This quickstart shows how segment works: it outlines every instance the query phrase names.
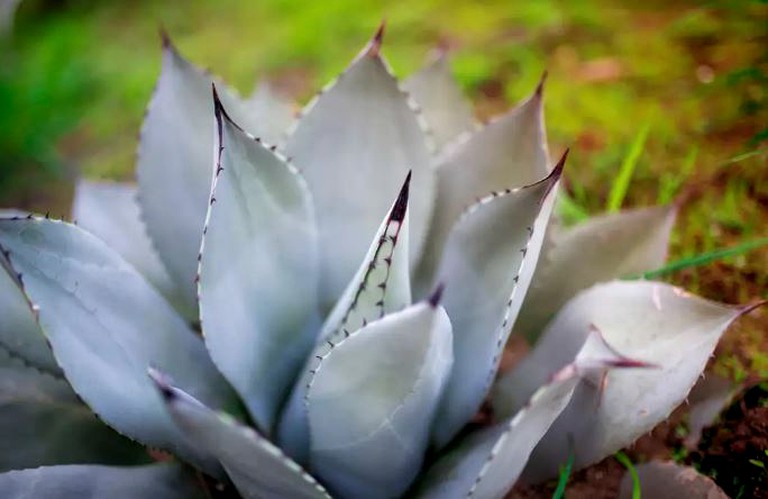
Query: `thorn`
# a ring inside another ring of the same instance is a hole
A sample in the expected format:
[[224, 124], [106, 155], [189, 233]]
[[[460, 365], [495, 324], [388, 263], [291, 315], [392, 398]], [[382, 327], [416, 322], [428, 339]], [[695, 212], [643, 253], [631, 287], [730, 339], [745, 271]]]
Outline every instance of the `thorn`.
[[171, 50], [176, 51], [175, 47], [167, 31], [163, 25], [161, 25], [158, 30], [162, 45], [163, 49]]
[[409, 194], [409, 188], [412, 175], [412, 171], [410, 169], [394, 204], [389, 217], [390, 221], [402, 222], [405, 217], [407, 209]]
[[548, 75], [548, 71], [546, 70], [543, 72], [535, 91], [535, 96], [539, 98], [543, 95], [544, 88]]
[[746, 305], [740, 308], [738, 317], [748, 314], [757, 309], [768, 304], [768, 299], [764, 299], [754, 303]]
[[45, 214], [46, 221], [47, 220], [51, 219], [50, 218], [50, 213], [48, 210]]
[[366, 48], [364, 52], [367, 56], [375, 58], [379, 56], [385, 30], [386, 26], [386, 20], [383, 19], [373, 37]]
[[439, 283], [428, 299], [428, 302], [432, 308], [436, 308], [439, 304], [442, 298], [443, 292], [445, 287], [444, 283]]
[[150, 366], [147, 370], [148, 375], [160, 392], [166, 402], [170, 402], [176, 398], [176, 394], [171, 387], [167, 376], [159, 371], [151, 367]]

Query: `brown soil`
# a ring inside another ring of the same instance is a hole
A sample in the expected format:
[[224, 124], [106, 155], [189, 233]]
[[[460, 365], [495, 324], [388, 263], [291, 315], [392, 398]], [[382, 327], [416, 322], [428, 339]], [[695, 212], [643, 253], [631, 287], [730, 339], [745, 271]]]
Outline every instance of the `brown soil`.
[[719, 423], [705, 429], [696, 452], [691, 455], [691, 461], [703, 472], [713, 477], [719, 486], [732, 497], [768, 499], [768, 383], [756, 384], [744, 392], [722, 415]]

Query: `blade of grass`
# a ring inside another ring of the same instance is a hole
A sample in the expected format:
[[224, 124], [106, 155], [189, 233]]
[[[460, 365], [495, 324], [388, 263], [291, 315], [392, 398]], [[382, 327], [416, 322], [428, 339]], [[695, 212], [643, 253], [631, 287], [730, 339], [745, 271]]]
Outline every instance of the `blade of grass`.
[[624, 200], [633, 174], [643, 149], [650, 130], [650, 123], [647, 123], [638, 133], [622, 163], [619, 172], [612, 185], [608, 200], [607, 209], [608, 212], [615, 212], [619, 210]]
[[553, 494], [552, 499], [563, 499], [565, 492], [566, 486], [569, 478], [572, 471], [575, 459], [575, 454], [572, 449], [569, 453], [568, 459], [565, 465], [561, 467], [559, 475], [558, 482], [557, 486]]
[[633, 464], [627, 455], [620, 451], [615, 454], [615, 458], [625, 467], [630, 474], [633, 483], [632, 488], [632, 499], [641, 499], [641, 493], [640, 482], [638, 474]]
[[693, 145], [685, 157], [679, 172], [666, 172], [662, 177], [658, 197], [658, 204], [664, 205], [670, 202], [676, 195], [682, 186], [690, 176], [697, 159], [699, 150], [699, 146]]
[[629, 280], [642, 278], [645, 279], [651, 279], [688, 268], [704, 265], [720, 259], [740, 255], [748, 252], [763, 246], [768, 245], [768, 237], [745, 242], [733, 247], [703, 253], [684, 258], [666, 265], [658, 269], [625, 277]]

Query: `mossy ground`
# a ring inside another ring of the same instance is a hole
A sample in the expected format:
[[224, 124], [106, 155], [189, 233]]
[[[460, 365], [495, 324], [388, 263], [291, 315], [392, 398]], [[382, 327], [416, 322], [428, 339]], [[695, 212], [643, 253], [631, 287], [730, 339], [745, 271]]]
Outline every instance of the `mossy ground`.
[[[570, 219], [603, 211], [621, 163], [639, 134], [648, 129], [623, 207], [665, 203], [684, 193], [687, 199], [675, 229], [670, 257], [674, 260], [768, 236], [768, 3], [759, 0], [727, 1], [624, 2], [603, 0], [542, 0], [534, 2], [434, 0], [398, 2], [331, 0], [196, 1], [182, 2], [143, 0], [102, 2], [24, 0], [13, 36], [0, 43], [0, 206], [21, 206], [65, 214], [75, 173], [94, 178], [132, 179], [138, 129], [159, 68], [158, 26], [164, 26], [187, 56], [248, 94], [258, 78], [269, 78], [301, 103], [342, 69], [385, 17], [389, 21], [384, 50], [399, 76], [415, 71], [437, 43], [452, 49], [454, 72], [484, 120], [524, 97], [547, 69], [546, 110], [551, 150], [555, 156], [570, 146], [566, 187], [573, 206], [563, 214]], [[671, 274], [665, 278], [710, 298], [736, 303], [768, 297], [768, 246], [743, 255]], [[763, 309], [744, 319], [725, 336], [713, 368], [736, 379], [768, 375], [768, 312]]]

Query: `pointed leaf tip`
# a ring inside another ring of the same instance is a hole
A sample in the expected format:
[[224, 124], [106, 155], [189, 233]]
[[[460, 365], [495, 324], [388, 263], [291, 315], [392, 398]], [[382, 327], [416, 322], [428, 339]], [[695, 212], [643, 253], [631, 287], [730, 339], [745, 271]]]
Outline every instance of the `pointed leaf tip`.
[[441, 301], [443, 293], [445, 288], [445, 284], [441, 282], [437, 285], [435, 289], [429, 297], [428, 300], [429, 304], [434, 308], [438, 306]]
[[161, 25], [158, 30], [161, 41], [162, 47], [164, 49], [176, 51], [175, 47], [165, 27]]
[[[535, 91], [535, 95], [540, 98], [543, 94], [544, 89], [546, 81], [548, 77], [548, 72], [546, 69], [542, 74], [538, 83]], [[566, 153], [567, 155], [567, 150]]]
[[409, 196], [409, 188], [411, 179], [412, 171], [409, 171], [396, 201], [392, 209], [390, 216], [390, 220], [398, 222], [402, 222], [405, 217], [407, 209]]
[[378, 57], [380, 52], [381, 46], [383, 42], [383, 37], [385, 32], [386, 24], [386, 20], [382, 20], [374, 35], [368, 45], [364, 53], [370, 57]]
[[745, 305], [740, 307], [739, 313], [739, 317], [746, 315], [763, 306], [768, 305], [768, 299], [763, 299], [754, 303]]
[[156, 369], [151, 367], [147, 369], [148, 376], [153, 382], [163, 398], [167, 403], [174, 399], [176, 395], [171, 387], [170, 381], [167, 375]]

